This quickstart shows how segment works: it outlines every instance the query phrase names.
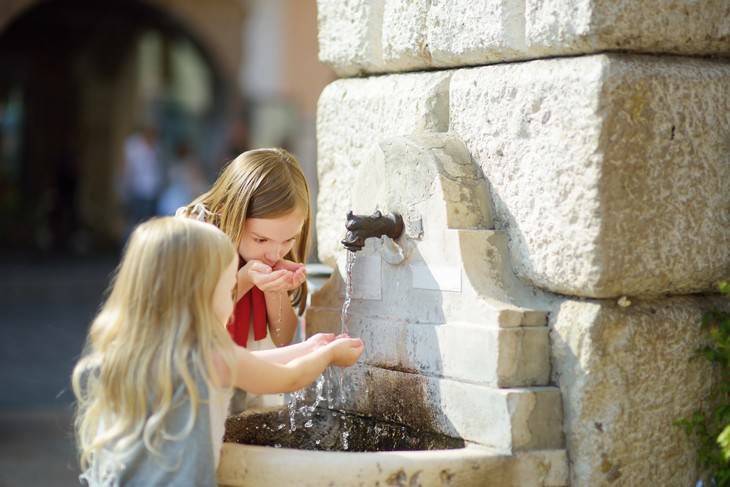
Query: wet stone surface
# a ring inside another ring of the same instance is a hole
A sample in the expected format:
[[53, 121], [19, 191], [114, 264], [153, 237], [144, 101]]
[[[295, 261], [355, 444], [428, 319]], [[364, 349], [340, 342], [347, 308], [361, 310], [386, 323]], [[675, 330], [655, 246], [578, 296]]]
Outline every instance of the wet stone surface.
[[311, 450], [363, 452], [425, 450], [462, 448], [465, 444], [463, 440], [429, 432], [416, 430], [403, 425], [378, 421], [371, 418], [344, 413], [327, 409], [317, 408], [308, 415], [296, 415], [293, 424], [286, 408], [247, 411], [227, 419], [225, 441], [243, 444]]

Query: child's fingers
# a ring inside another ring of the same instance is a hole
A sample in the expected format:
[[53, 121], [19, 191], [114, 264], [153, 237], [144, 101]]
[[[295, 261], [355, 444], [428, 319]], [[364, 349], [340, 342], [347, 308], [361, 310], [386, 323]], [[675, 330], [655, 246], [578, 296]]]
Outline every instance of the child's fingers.
[[290, 289], [294, 289], [299, 286], [303, 284], [306, 279], [306, 275], [302, 272], [297, 271], [290, 274]]
[[328, 343], [334, 341], [335, 337], [335, 333], [317, 333], [308, 339], [307, 341], [319, 342]]
[[267, 274], [272, 272], [272, 268], [269, 266], [261, 262], [256, 261], [252, 261], [250, 264], [250, 270], [254, 272]]
[[261, 273], [254, 271], [251, 272], [252, 280], [255, 285], [261, 290], [265, 290], [264, 287], [268, 288], [271, 284], [287, 278], [288, 271], [281, 270], [279, 271], [274, 271], [267, 273]]
[[330, 343], [335, 340], [335, 335], [332, 333], [318, 333], [305, 340], [308, 346], [308, 350], [311, 351], [315, 350]]
[[259, 273], [253, 270], [250, 273], [253, 283], [260, 289], [264, 291], [288, 291], [299, 287], [306, 279], [306, 275], [300, 272], [294, 272], [283, 269], [279, 269], [266, 273]]
[[304, 269], [304, 264], [295, 262], [286, 259], [282, 259], [273, 267], [276, 269], [285, 269], [293, 272]]
[[263, 291], [270, 291], [287, 290], [291, 287], [289, 283], [290, 277], [290, 271], [282, 270], [278, 270], [264, 276], [260, 283], [256, 283], [257, 287]]
[[364, 345], [361, 339], [347, 338], [340, 338], [331, 343], [334, 347], [335, 355], [332, 363], [337, 366], [351, 366], [357, 361], [364, 351]]

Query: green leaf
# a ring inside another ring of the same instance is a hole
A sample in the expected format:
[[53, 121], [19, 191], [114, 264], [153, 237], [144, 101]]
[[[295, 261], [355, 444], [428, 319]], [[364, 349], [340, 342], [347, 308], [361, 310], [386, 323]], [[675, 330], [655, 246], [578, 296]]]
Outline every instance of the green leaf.
[[726, 424], [723, 430], [717, 438], [717, 442], [720, 446], [722, 450], [722, 454], [725, 461], [730, 461], [730, 424]]

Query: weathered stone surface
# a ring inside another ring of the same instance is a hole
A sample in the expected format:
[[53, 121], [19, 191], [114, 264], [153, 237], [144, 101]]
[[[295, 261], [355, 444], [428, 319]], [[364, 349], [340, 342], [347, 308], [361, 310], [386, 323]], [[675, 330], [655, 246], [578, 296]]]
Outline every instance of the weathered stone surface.
[[524, 32], [522, 3], [499, 0], [456, 0], [445, 2], [398, 0], [386, 0], [383, 18], [382, 37], [383, 57], [374, 68], [379, 71], [400, 71], [426, 67], [463, 66], [519, 58], [524, 44]]
[[[501, 225], [509, 230], [512, 262], [518, 274], [553, 292], [598, 297], [612, 297], [621, 295], [694, 292], [709, 289], [714, 281], [728, 276], [730, 256], [726, 251], [730, 238], [730, 162], [730, 115], [730, 65], [715, 61], [633, 56], [600, 55], [588, 57], [496, 66], [457, 71], [451, 87], [451, 131], [462, 138], [487, 177]], [[320, 183], [328, 190], [320, 192], [318, 223], [320, 258], [332, 264], [344, 231], [344, 215], [356, 199], [368, 199], [368, 192], [352, 195], [358, 169], [370, 156], [379, 136], [446, 130], [449, 97], [446, 93], [450, 72], [338, 81], [328, 87], [321, 98], [319, 127]], [[637, 237], [627, 241], [627, 233]]]
[[348, 411], [439, 433], [477, 443], [506, 453], [532, 449], [562, 448], [563, 443], [561, 427], [562, 408], [559, 390], [555, 386], [500, 389], [457, 381], [379, 368], [360, 363], [345, 370], [344, 388], [335, 395], [344, 398], [342, 405]]
[[353, 1], [318, 0], [320, 44], [320, 59], [331, 66], [341, 76], [452, 66], [483, 65], [502, 61], [613, 50], [677, 54], [730, 54], [730, 4], [724, 0], [705, 0], [702, 4], [648, 0], [453, 0], [446, 1], [402, 0]]
[[[375, 60], [375, 64], [385, 65], [389, 66], [389, 71], [403, 71], [430, 64], [431, 55], [426, 26], [429, 0], [385, 0], [382, 31], [382, 60]], [[405, 30], [403, 26], [409, 26]]]
[[[501, 282], [503, 267], [508, 263], [506, 237], [503, 232], [488, 230], [479, 231], [459, 230], [448, 230], [431, 244], [432, 248], [449, 249], [449, 258], [435, 263], [424, 259], [426, 252], [411, 251], [406, 262], [394, 265], [386, 263], [382, 257], [385, 245], [377, 238], [368, 239], [364, 249], [357, 252], [352, 269], [352, 290], [348, 313], [389, 319], [394, 323], [439, 324], [450, 322], [463, 322], [496, 327], [538, 327], [546, 324], [546, 312], [540, 308], [534, 309], [517, 306], [494, 298], [490, 292], [506, 295]], [[346, 263], [344, 255], [338, 261], [335, 273], [312, 297], [312, 306], [333, 309], [341, 309], [346, 296]], [[445, 289], [440, 286], [438, 275], [446, 272], [457, 281], [459, 289]], [[428, 278], [433, 287], [413, 285], [417, 273], [423, 273], [423, 279]], [[543, 301], [534, 297], [536, 306]], [[480, 275], [479, 268], [486, 268]], [[464, 255], [464, 263], [459, 262]]]
[[[350, 335], [362, 338], [367, 345], [361, 362], [388, 369], [400, 370], [498, 387], [517, 387], [549, 384], [550, 372], [548, 332], [547, 326], [503, 328], [466, 323], [424, 324], [403, 323], [385, 319], [369, 318], [358, 314], [348, 317], [348, 328]], [[340, 332], [340, 309], [313, 307], [307, 311], [307, 333], [311, 335], [318, 332]]]
[[379, 138], [426, 132], [442, 132], [448, 129], [448, 79], [452, 73], [425, 73], [382, 78], [356, 79], [335, 81], [326, 87], [319, 100], [317, 120], [319, 192], [317, 225], [319, 254], [321, 260], [332, 265], [341, 247], [339, 241], [344, 237], [346, 212], [351, 208], [351, 197], [358, 168], [366, 161], [369, 153]]
[[532, 55], [550, 55], [558, 53], [591, 53], [613, 49], [659, 53], [704, 54], [730, 54], [730, 4], [725, 0], [706, 0], [702, 2], [669, 2], [662, 0], [527, 0], [525, 10], [525, 29], [527, 49]]
[[507, 228], [514, 271], [541, 287], [564, 294], [600, 297], [694, 292], [710, 289], [714, 282], [730, 274], [730, 114], [730, 64], [715, 61], [641, 56], [596, 55], [579, 58], [542, 61], [460, 70], [452, 77], [450, 93], [450, 129], [462, 138], [489, 181], [498, 225]]
[[481, 487], [486, 484], [502, 487], [563, 487], [568, 485], [568, 473], [567, 458], [564, 450], [546, 450], [523, 452], [513, 455], [506, 455], [476, 446], [458, 449], [427, 451], [346, 453], [338, 452], [316, 452], [282, 448], [274, 450], [264, 447], [225, 443], [222, 450], [220, 464], [217, 474], [218, 483], [222, 486], [233, 486], [296, 485], [302, 487], [319, 487], [331, 484], [335, 478], [337, 487], [358, 487], [374, 485], [435, 485], [467, 487]]
[[333, 0], [318, 0], [319, 24], [320, 60], [333, 68], [339, 76], [346, 77], [366, 73], [393, 72], [434, 67], [471, 65], [525, 57], [524, 40], [524, 3], [511, 0], [455, 0], [445, 2], [434, 2], [423, 0], [379, 0], [374, 2], [360, 1], [341, 2]]
[[[510, 266], [505, 232], [487, 229], [492, 225], [491, 204], [485, 179], [460, 140], [444, 133], [423, 133], [406, 137], [394, 137], [372, 143], [371, 150], [362, 163], [349, 194], [330, 193], [326, 197], [338, 203], [348, 196], [354, 213], [370, 215], [376, 210], [401, 213], [406, 224], [405, 233], [395, 242], [389, 239], [368, 239], [363, 250], [357, 252], [352, 272], [354, 300], [378, 301], [378, 303], [353, 303], [353, 310], [363, 305], [383, 316], [413, 323], [440, 323], [462, 321], [497, 326], [532, 326], [545, 324], [534, 308], [539, 304], [536, 294], [515, 277]], [[346, 273], [344, 254], [341, 250], [337, 269], [343, 280]], [[403, 292], [409, 297], [407, 305], [401, 301]]]
[[411, 239], [424, 240], [448, 229], [493, 229], [490, 198], [487, 188], [487, 183], [480, 169], [474, 162], [466, 147], [460, 139], [444, 133], [422, 133], [403, 137], [390, 137], [373, 141], [366, 165], [361, 165], [351, 197], [354, 211], [358, 213], [370, 213], [377, 208], [402, 214], [406, 222], [420, 219], [423, 235], [411, 235]]
[[698, 474], [695, 455], [696, 447], [673, 422], [692, 413], [707, 395], [712, 375], [706, 360], [691, 360], [699, 345], [701, 309], [718, 304], [710, 299], [673, 298], [655, 301], [634, 302], [627, 309], [606, 301], [564, 301], [551, 315], [554, 375], [563, 395], [566, 442], [571, 458], [571, 486], [578, 487], [609, 485], [644, 485], [681, 486], [694, 485]]
[[341, 76], [350, 76], [366, 72], [377, 71], [382, 59], [382, 43], [381, 39], [383, 8], [383, 0], [319, 0], [317, 5], [318, 17], [319, 49], [319, 57], [322, 62], [336, 68], [337, 74]]

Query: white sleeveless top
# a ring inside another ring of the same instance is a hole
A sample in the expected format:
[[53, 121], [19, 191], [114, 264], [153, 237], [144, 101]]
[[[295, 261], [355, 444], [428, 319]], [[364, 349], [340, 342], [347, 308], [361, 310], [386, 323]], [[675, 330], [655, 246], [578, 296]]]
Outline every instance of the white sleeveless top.
[[225, 423], [228, 416], [233, 392], [233, 388], [221, 388], [208, 384], [209, 398], [209, 412], [210, 428], [214, 460], [214, 464], [217, 469], [220, 459], [220, 453], [223, 443], [223, 439], [225, 432]]

